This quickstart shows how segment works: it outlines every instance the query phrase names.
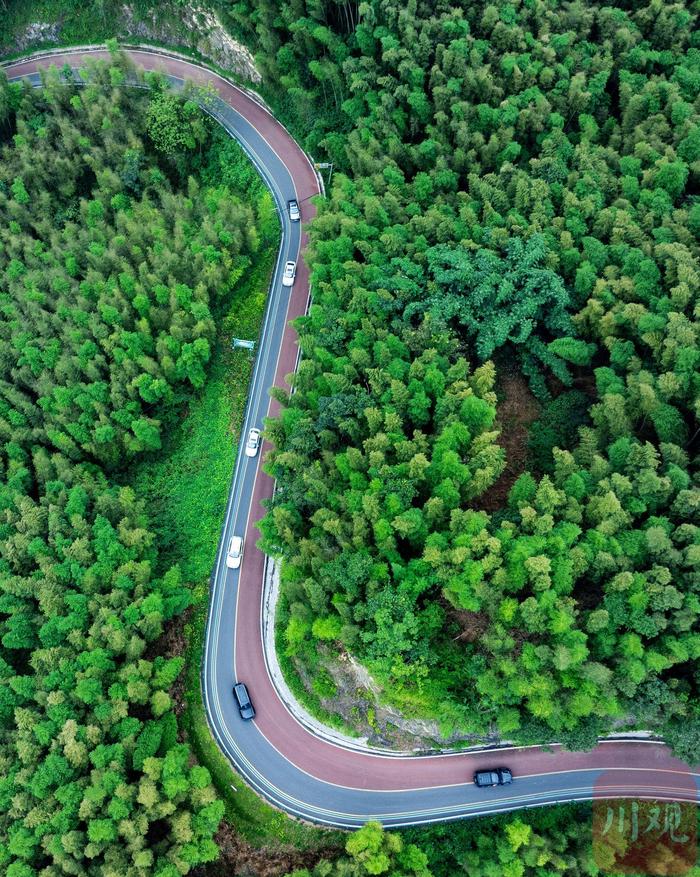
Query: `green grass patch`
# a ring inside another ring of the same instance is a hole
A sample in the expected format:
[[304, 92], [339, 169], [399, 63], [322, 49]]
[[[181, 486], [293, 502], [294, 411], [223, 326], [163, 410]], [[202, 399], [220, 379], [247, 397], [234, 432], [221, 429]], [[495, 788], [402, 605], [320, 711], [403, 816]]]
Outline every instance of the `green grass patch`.
[[322, 849], [337, 843], [338, 833], [330, 833], [298, 822], [266, 804], [235, 773], [213, 739], [206, 720], [200, 690], [200, 669], [209, 593], [209, 577], [214, 564], [253, 364], [248, 352], [230, 349], [231, 335], [257, 338], [262, 319], [269, 279], [276, 256], [276, 244], [266, 248], [243, 285], [237, 291], [222, 327], [206, 385], [198, 396], [192, 400], [179, 426], [171, 430], [160, 455], [139, 465], [129, 481], [146, 498], [161, 550], [162, 565], [179, 564], [187, 581], [192, 582], [193, 608], [186, 625], [185, 713], [181, 721], [198, 760], [208, 768], [226, 805], [226, 818], [247, 841], [256, 846], [291, 844], [300, 849]]
[[230, 483], [252, 367], [252, 359], [247, 351], [229, 349], [232, 334], [257, 338], [265, 303], [264, 291], [253, 288], [260, 280], [264, 283], [276, 254], [267, 250], [243, 286], [235, 294], [229, 315], [225, 318], [209, 371], [208, 379], [201, 393], [191, 401], [179, 424], [171, 426], [161, 453], [137, 467], [130, 480], [139, 495], [146, 497], [153, 528], [156, 532], [162, 561], [166, 565], [179, 564], [187, 581], [202, 583], [196, 587], [208, 591], [208, 578], [213, 566]]
[[167, 562], [180, 562], [188, 581], [197, 582], [193, 589], [194, 608], [184, 629], [187, 641], [185, 688], [186, 709], [183, 718], [183, 725], [197, 758], [207, 767], [226, 806], [226, 818], [247, 841], [256, 846], [278, 846], [289, 844], [300, 849], [323, 849], [337, 843], [338, 834], [320, 830], [294, 820], [268, 805], [235, 773], [213, 739], [205, 716], [200, 687], [200, 671], [209, 594], [209, 576], [213, 567], [252, 370], [252, 359], [246, 351], [231, 351], [229, 342], [232, 335], [257, 339], [264, 310], [265, 296], [277, 249], [276, 243], [266, 249], [253, 272], [235, 297], [231, 311], [224, 323], [220, 340], [208, 381], [200, 397], [192, 404], [178, 436], [160, 461], [155, 461], [146, 483], [149, 498], [164, 512], [162, 536], [167, 545]]

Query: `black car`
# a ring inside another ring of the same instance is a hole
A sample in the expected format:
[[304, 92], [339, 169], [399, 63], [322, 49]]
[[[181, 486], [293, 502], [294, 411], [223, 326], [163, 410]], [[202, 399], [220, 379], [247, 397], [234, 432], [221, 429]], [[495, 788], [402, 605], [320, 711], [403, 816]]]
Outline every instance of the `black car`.
[[233, 688], [233, 692], [239, 707], [240, 714], [243, 720], [248, 720], [255, 718], [255, 712], [246, 687], [244, 683], [237, 683]]
[[490, 770], [481, 770], [474, 773], [474, 783], [479, 787], [488, 787], [511, 784], [513, 780], [512, 772], [506, 768], [497, 768]]

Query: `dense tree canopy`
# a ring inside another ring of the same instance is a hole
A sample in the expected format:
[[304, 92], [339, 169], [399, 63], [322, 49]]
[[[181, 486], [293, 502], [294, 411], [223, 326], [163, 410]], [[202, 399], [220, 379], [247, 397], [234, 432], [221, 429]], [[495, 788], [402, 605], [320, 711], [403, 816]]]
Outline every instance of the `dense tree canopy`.
[[[287, 409], [269, 431], [277, 446], [268, 463], [280, 486], [263, 529], [265, 546], [283, 556], [283, 620], [288, 654], [312, 666], [320, 648], [349, 649], [368, 665], [387, 697], [410, 714], [435, 716], [447, 730], [494, 732], [525, 740], [556, 736], [572, 745], [589, 745], [614, 723], [664, 732], [685, 758], [697, 759], [700, 590], [697, 463], [700, 404], [698, 297], [700, 273], [700, 48], [695, 7], [691, 3], [476, 2], [278, 3], [241, 1], [227, 7], [231, 22], [257, 46], [263, 71], [286, 95], [310, 151], [328, 155], [336, 164], [332, 188], [310, 231], [314, 307], [298, 324], [304, 357]], [[497, 405], [501, 377], [495, 363], [516, 362], [544, 407], [530, 438], [531, 463], [495, 514], [489, 496], [504, 465]]]
[[[663, 843], [664, 834], [656, 830], [644, 831], [661, 812], [661, 826], [665, 817], [680, 819], [687, 829], [698, 819], [697, 808], [692, 805], [664, 805], [660, 808], [657, 802], [639, 802], [637, 816], [641, 830], [635, 839], [629, 828], [632, 802], [599, 801], [593, 805], [583, 804], [526, 810], [485, 819], [465, 821], [423, 829], [411, 829], [401, 834], [405, 843], [418, 839], [435, 877], [455, 877], [462, 874], [472, 877], [600, 877], [620, 877], [624, 874], [636, 873], [642, 862], [641, 872], [658, 873], [684, 872], [689, 877], [698, 877], [700, 870], [694, 863], [692, 844], [671, 844], [672, 850]], [[611, 811], [619, 820], [620, 807], [627, 822], [622, 829], [605, 832], [604, 826]], [[601, 827], [592, 833], [591, 816]]]
[[[17, 115], [12, 146], [4, 148], [0, 184], [0, 252], [4, 261], [3, 318], [0, 331], [3, 430], [16, 440], [52, 446], [72, 459], [86, 457], [107, 465], [160, 445], [161, 420], [153, 416], [156, 407], [163, 413], [203, 383], [214, 329], [211, 309], [246, 265], [246, 253], [256, 242], [248, 209], [228, 198], [225, 187], [202, 192], [192, 177], [185, 192], [172, 190], [164, 173], [147, 155], [132, 126], [131, 112], [132, 92], [119, 87], [106, 94], [98, 81], [90, 82], [79, 92], [49, 75], [41, 102], [22, 96], [24, 113]], [[157, 93], [150, 104], [173, 98]], [[88, 137], [97, 127], [100, 137]]]
[[[215, 333], [215, 318], [258, 247], [255, 212], [232, 196], [226, 185], [200, 185], [194, 176], [203, 157], [185, 141], [192, 136], [205, 152], [211, 125], [191, 101], [182, 105], [157, 77], [149, 79], [150, 91], [126, 87], [140, 78], [118, 55], [110, 63], [90, 66], [80, 87], [55, 71], [45, 75], [41, 90], [0, 83], [0, 510], [0, 871], [13, 876], [79, 874], [107, 877], [176, 877], [219, 855], [212, 838], [224, 812], [206, 769], [195, 764], [188, 747], [180, 742], [170, 691], [184, 660], [159, 656], [155, 643], [167, 623], [189, 604], [190, 594], [177, 569], [162, 568], [143, 502], [123, 482], [123, 467], [145, 451], [158, 449], [164, 428], [178, 405], [203, 383]], [[166, 144], [161, 109], [169, 101], [175, 108]]]
[[289, 877], [369, 877], [369, 875], [385, 875], [385, 877], [433, 877], [427, 865], [427, 856], [414, 844], [405, 844], [399, 834], [385, 832], [379, 822], [368, 822], [348, 839], [345, 849], [347, 854], [334, 862], [323, 860], [311, 871], [305, 869], [293, 872]]
[[[380, 823], [368, 823], [348, 840], [345, 854], [334, 861], [322, 860], [311, 870], [296, 871], [287, 877], [366, 877], [370, 875], [389, 877], [454, 877], [463, 874], [472, 877], [597, 877], [604, 874], [619, 877], [630, 870], [619, 865], [627, 849], [636, 850], [634, 842], [627, 847], [622, 836], [592, 838], [590, 805], [579, 805], [524, 813], [404, 831], [400, 833], [383, 832]], [[692, 852], [689, 853], [690, 871], [686, 861], [670, 859], [669, 850], [660, 844], [649, 849], [648, 867], [679, 873], [679, 867], [691, 877], [698, 877], [700, 869], [692, 866]]]
[[[628, 2], [356, 0], [237, 0], [222, 3], [235, 30], [256, 49], [266, 80], [311, 152], [335, 162], [333, 184], [310, 231], [315, 305], [298, 323], [304, 359], [280, 418], [268, 426], [278, 490], [263, 526], [264, 547], [283, 558], [283, 638], [289, 656], [313, 665], [321, 648], [356, 653], [405, 713], [439, 718], [445, 729], [587, 746], [609, 728], [646, 727], [664, 734], [688, 761], [700, 752], [700, 519], [697, 460], [700, 420], [700, 45], [696, 5], [687, 0]], [[212, 835], [222, 814], [206, 773], [178, 740], [169, 691], [181, 662], [154, 656], [156, 637], [190, 599], [175, 570], [162, 569], [141, 501], [119, 482], [122, 466], [159, 446], [170, 416], [205, 377], [216, 313], [257, 249], [256, 216], [210, 176], [198, 176], [210, 129], [191, 99], [179, 100], [154, 76], [150, 93], [124, 87], [133, 71], [120, 60], [91, 69], [80, 88], [49, 74], [40, 93], [0, 83], [0, 741], [0, 866], [12, 877], [64, 873], [172, 877], [216, 856]], [[451, 872], [516, 877], [596, 875], [582, 822], [544, 831], [511, 817], [499, 832], [484, 833], [445, 857]], [[429, 875], [426, 858], [416, 847], [371, 825], [348, 841], [348, 859], [318, 864], [314, 875]], [[529, 435], [530, 465], [502, 489], [508, 461], [499, 410], [503, 363], [519, 368], [543, 408]]]

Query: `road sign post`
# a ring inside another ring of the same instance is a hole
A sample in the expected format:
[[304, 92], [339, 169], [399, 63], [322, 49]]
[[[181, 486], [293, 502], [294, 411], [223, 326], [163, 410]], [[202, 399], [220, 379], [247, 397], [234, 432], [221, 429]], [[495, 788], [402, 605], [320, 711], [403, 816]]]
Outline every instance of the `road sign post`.
[[333, 162], [321, 162], [319, 163], [315, 163], [314, 167], [318, 170], [326, 169], [330, 169], [328, 185], [330, 186], [332, 176], [333, 168]]
[[236, 338], [232, 338], [232, 348], [235, 349], [241, 348], [246, 349], [253, 351], [255, 347], [255, 342], [251, 340], [242, 339]]

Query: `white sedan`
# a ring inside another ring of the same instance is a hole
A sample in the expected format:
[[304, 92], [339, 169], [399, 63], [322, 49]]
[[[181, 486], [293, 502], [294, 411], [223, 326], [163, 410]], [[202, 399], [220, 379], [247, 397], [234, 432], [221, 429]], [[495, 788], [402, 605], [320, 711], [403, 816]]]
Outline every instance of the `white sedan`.
[[234, 536], [231, 537], [228, 548], [226, 560], [227, 567], [233, 569], [239, 568], [241, 564], [243, 551], [243, 540], [241, 536]]
[[282, 281], [282, 285], [289, 287], [293, 286], [296, 272], [296, 261], [286, 261]]
[[249, 433], [245, 448], [245, 452], [248, 457], [256, 457], [261, 441], [261, 430], [256, 428], [251, 428]]

